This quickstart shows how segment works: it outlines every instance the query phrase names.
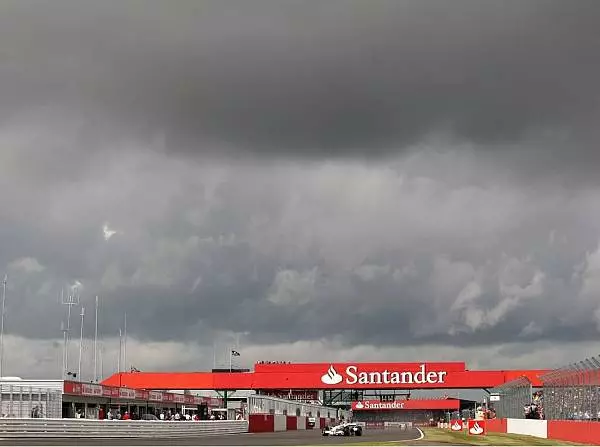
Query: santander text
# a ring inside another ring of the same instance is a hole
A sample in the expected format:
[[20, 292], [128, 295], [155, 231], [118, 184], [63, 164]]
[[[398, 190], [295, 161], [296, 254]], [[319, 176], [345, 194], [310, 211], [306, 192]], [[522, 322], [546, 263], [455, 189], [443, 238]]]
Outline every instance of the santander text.
[[430, 383], [428, 384], [444, 383], [444, 378], [448, 372], [438, 371], [426, 371], [426, 364], [421, 364], [417, 372], [403, 371], [402, 372], [385, 370], [380, 372], [369, 372], [359, 371], [357, 366], [350, 365], [346, 369], [346, 383], [350, 385], [357, 384], [421, 384]]

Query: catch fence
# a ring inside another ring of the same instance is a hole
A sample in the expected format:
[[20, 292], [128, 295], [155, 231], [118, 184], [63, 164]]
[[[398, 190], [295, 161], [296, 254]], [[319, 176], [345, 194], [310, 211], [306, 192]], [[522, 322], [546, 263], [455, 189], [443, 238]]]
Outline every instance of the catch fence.
[[593, 357], [570, 364], [541, 376], [542, 388], [535, 391], [530, 381], [524, 377], [506, 383], [491, 390], [491, 396], [497, 396], [495, 401], [491, 401], [490, 405], [498, 418], [524, 418], [554, 420], [600, 421], [600, 357]]
[[551, 372], [542, 377], [543, 385], [543, 403], [545, 411], [546, 419], [565, 420], [575, 420], [598, 421], [600, 417], [600, 361], [598, 357], [593, 357], [571, 364]]
[[525, 408], [531, 404], [533, 392], [532, 383], [525, 377], [520, 377], [495, 388], [491, 390], [491, 396], [497, 396], [497, 400], [492, 403], [493, 408], [498, 418], [525, 418]]
[[56, 389], [27, 386], [23, 386], [11, 384], [0, 384], [0, 412], [2, 418], [62, 418], [62, 392]]

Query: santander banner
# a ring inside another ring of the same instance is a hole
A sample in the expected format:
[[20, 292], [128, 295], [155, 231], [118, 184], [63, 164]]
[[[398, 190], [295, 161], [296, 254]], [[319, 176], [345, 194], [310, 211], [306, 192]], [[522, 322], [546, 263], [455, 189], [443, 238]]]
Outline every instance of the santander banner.
[[448, 378], [453, 378], [452, 382], [457, 382], [456, 377], [465, 374], [465, 362], [439, 362], [433, 363], [422, 362], [418, 363], [344, 363], [290, 364], [256, 364], [253, 380], [253, 386], [257, 389], [263, 389], [262, 383], [265, 383], [264, 389], [275, 388], [276, 384], [283, 383], [276, 388], [290, 389], [330, 389], [407, 388], [445, 388]]
[[460, 403], [458, 399], [411, 399], [407, 400], [401, 400], [384, 402], [376, 400], [365, 400], [352, 402], [351, 407], [353, 411], [371, 411], [394, 410], [455, 410], [459, 409]]
[[337, 385], [343, 383], [347, 385], [387, 385], [391, 384], [395, 385], [416, 384], [443, 384], [446, 376], [448, 372], [444, 370], [428, 370], [426, 364], [419, 364], [416, 368], [412, 366], [403, 369], [391, 368], [378, 369], [366, 368], [361, 368], [356, 365], [349, 365], [340, 372], [332, 364], [328, 369], [321, 377], [321, 382], [326, 385]]

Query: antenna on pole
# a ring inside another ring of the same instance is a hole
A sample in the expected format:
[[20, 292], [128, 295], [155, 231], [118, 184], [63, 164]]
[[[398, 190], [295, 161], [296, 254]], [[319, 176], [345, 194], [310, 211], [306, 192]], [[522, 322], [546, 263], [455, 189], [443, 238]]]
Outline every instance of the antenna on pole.
[[127, 314], [125, 311], [124, 316], [124, 336], [123, 347], [124, 365], [123, 365], [126, 371], [127, 371], [128, 367], [127, 358]]
[[77, 285], [75, 286], [70, 294], [69, 292], [65, 298], [64, 293], [64, 288], [61, 292], [61, 304], [67, 306], [67, 323], [65, 331], [64, 340], [64, 363], [63, 378], [66, 379], [69, 367], [69, 353], [70, 333], [71, 327], [70, 323], [71, 317], [71, 307], [79, 305], [80, 299]]
[[98, 339], [98, 311], [99, 299], [96, 294], [95, 301], [95, 322], [94, 345], [94, 382], [97, 383], [98, 381], [97, 357]]
[[2, 300], [1, 306], [0, 339], [0, 380], [3, 376], [4, 346], [4, 332], [5, 310], [6, 292], [7, 278], [7, 274], [5, 274], [2, 284], [3, 285]]
[[121, 371], [121, 367], [122, 347], [122, 331], [123, 330], [119, 329], [119, 352], [117, 364], [117, 373], [120, 373]]
[[83, 307], [82, 306], [80, 315], [81, 317], [80, 338], [79, 352], [78, 367], [78, 377], [80, 381], [82, 381], [81, 374], [82, 353], [83, 347], [84, 324], [84, 322], [85, 308]]
[[66, 349], [65, 349], [67, 342], [67, 330], [64, 321], [61, 320], [61, 330], [63, 333], [63, 349], [62, 364], [62, 368], [61, 375], [64, 377], [66, 369], [66, 362], [65, 364], [66, 358], [65, 360]]
[[216, 369], [216, 344], [213, 340], [213, 370]]
[[103, 370], [103, 356], [104, 346], [103, 342], [100, 346], [99, 353], [99, 363], [100, 373], [100, 377], [104, 377]]

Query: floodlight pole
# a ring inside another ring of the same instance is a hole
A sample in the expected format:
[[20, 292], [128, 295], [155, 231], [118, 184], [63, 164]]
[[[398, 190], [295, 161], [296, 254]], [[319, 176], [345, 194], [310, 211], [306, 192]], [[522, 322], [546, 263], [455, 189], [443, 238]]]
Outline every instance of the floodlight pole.
[[6, 291], [7, 279], [7, 274], [5, 274], [3, 281], [3, 288], [1, 308], [0, 336], [0, 380], [3, 376], [4, 346], [4, 332], [5, 310]]
[[98, 373], [97, 364], [98, 358], [97, 356], [98, 340], [98, 297], [96, 294], [95, 301], [95, 323], [94, 346], [94, 382], [97, 383], [98, 381]]
[[83, 345], [84, 325], [84, 321], [85, 309], [86, 308], [82, 307], [80, 316], [81, 316], [80, 340], [79, 350], [78, 369], [78, 375], [79, 381], [82, 381], [81, 374], [82, 355]]
[[64, 288], [61, 292], [61, 300], [62, 304], [68, 306], [67, 317], [67, 325], [65, 330], [64, 328], [64, 364], [63, 377], [65, 380], [68, 376], [69, 362], [69, 354], [70, 332], [71, 328], [70, 324], [71, 318], [71, 310], [72, 306], [79, 305], [79, 295], [76, 286], [71, 295], [69, 293], [65, 301], [64, 292]]

